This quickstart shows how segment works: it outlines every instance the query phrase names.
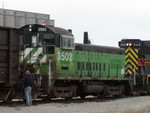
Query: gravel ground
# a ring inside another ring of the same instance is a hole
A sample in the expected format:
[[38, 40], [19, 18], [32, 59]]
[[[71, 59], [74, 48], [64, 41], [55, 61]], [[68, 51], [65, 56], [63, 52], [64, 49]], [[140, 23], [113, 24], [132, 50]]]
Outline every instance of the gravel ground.
[[33, 105], [29, 107], [25, 106], [9, 107], [4, 106], [0, 106], [0, 113], [150, 113], [150, 96], [145, 96], [141, 97], [137, 97], [123, 98], [106, 102], [94, 102], [76, 103], [71, 103], [67, 104], [59, 103], [49, 103], [37, 105]]

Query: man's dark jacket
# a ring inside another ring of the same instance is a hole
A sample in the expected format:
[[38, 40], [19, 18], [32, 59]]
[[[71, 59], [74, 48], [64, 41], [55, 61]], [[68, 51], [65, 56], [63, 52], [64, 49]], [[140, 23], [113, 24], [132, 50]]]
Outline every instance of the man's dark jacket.
[[30, 75], [25, 75], [24, 78], [24, 82], [25, 88], [28, 87], [32, 87], [33, 83], [33, 77]]

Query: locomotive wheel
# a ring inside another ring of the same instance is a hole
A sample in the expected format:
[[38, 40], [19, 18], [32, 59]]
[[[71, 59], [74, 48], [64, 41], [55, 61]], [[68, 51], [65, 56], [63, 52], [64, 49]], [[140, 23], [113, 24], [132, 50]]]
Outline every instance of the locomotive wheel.
[[71, 98], [73, 97], [67, 97], [64, 99], [69, 100], [73, 99]]
[[85, 95], [83, 94], [79, 96], [82, 98], [80, 99], [85, 99]]
[[43, 101], [51, 101], [51, 97], [47, 96], [47, 97], [42, 98]]
[[10, 104], [13, 98], [9, 97], [8, 99], [4, 101], [5, 103]]

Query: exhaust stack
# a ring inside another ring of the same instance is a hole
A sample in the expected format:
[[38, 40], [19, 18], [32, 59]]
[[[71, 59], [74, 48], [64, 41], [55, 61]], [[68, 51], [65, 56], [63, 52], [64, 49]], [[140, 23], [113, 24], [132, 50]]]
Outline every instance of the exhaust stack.
[[72, 29], [68, 29], [69, 32], [72, 33]]
[[88, 32], [84, 32], [84, 39], [83, 43], [86, 44], [91, 44], [91, 42], [88, 38]]

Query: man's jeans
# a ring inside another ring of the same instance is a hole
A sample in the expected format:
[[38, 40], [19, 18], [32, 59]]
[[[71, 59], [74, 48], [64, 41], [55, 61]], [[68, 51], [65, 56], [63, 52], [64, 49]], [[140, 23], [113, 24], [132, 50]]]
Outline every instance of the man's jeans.
[[26, 101], [26, 105], [29, 105], [27, 106], [32, 105], [32, 96], [31, 95], [32, 87], [26, 87], [25, 90]]

